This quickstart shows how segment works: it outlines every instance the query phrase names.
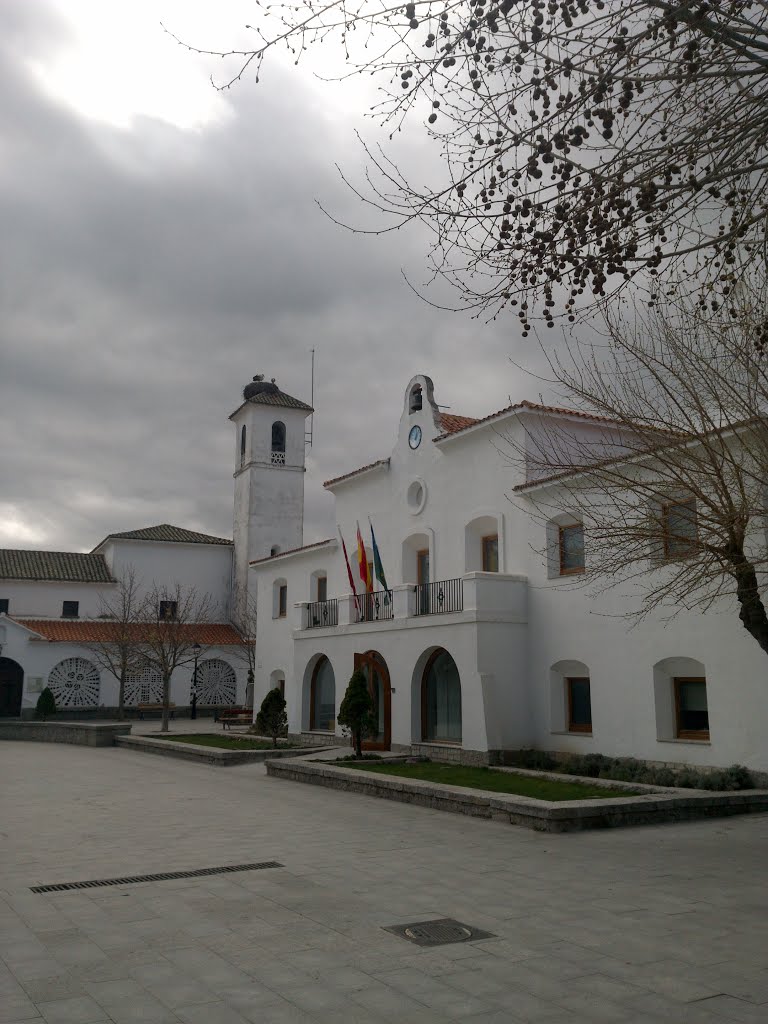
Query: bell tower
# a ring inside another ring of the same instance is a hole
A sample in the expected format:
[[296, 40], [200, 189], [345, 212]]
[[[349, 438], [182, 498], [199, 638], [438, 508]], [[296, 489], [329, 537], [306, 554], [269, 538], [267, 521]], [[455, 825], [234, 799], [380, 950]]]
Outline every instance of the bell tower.
[[282, 392], [274, 381], [265, 381], [263, 375], [257, 375], [244, 389], [242, 403], [229, 418], [235, 424], [234, 513], [233, 537], [234, 543], [234, 576], [233, 613], [235, 621], [242, 621], [247, 597], [250, 561], [302, 546], [303, 540], [304, 475], [305, 471], [305, 419], [313, 411], [311, 406]]

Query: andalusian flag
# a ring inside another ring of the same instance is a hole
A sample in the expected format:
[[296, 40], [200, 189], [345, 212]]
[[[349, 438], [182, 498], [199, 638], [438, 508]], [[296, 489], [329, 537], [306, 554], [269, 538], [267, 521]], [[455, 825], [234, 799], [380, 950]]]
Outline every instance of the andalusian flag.
[[368, 593], [373, 592], [373, 576], [370, 565], [368, 562], [363, 539], [358, 521], [357, 526], [358, 564], [360, 577]]
[[371, 532], [373, 555], [373, 564], [375, 577], [377, 578], [385, 592], [389, 590], [374, 531], [370, 518], [369, 523]]

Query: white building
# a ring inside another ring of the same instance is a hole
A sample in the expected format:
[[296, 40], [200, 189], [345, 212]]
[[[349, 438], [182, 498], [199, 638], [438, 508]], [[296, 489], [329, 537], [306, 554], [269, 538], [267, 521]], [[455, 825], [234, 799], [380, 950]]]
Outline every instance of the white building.
[[[74, 711], [115, 706], [116, 681], [73, 662], [89, 658], [80, 641], [98, 626], [99, 599], [129, 565], [147, 582], [183, 583], [210, 595], [220, 612], [207, 631], [202, 703], [242, 703], [248, 670], [232, 622], [243, 622], [254, 603], [257, 610], [254, 706], [276, 685], [286, 693], [290, 732], [312, 734], [317, 742], [333, 742], [339, 705], [355, 666], [365, 670], [378, 707], [379, 733], [369, 744], [380, 749], [429, 750], [448, 760], [491, 761], [520, 748], [633, 756], [651, 761], [723, 766], [736, 762], [768, 771], [765, 655], [742, 627], [732, 606], [679, 614], [668, 624], [658, 615], [630, 628], [624, 616], [632, 597], [610, 592], [599, 598], [570, 585], [584, 568], [583, 531], [576, 521], [554, 511], [547, 523], [530, 513], [545, 491], [547, 508], [558, 509], [559, 482], [538, 478], [535, 455], [543, 440], [558, 435], [587, 440], [598, 453], [606, 422], [579, 413], [523, 402], [478, 420], [440, 412], [429, 377], [417, 376], [407, 385], [392, 454], [327, 483], [359, 592], [356, 533], [359, 522], [372, 562], [371, 518], [388, 587], [353, 598], [339, 537], [303, 546], [305, 421], [312, 409], [259, 378], [247, 386], [232, 419], [235, 429], [234, 542], [172, 527], [155, 527], [107, 537], [90, 554], [0, 551], [0, 714], [30, 713], [46, 681], [65, 694], [79, 669], [84, 681], [68, 704]], [[192, 668], [187, 666], [174, 678], [172, 701], [188, 705]], [[151, 696], [152, 680], [137, 680], [129, 699], [136, 704]], [[502, 457], [509, 446], [532, 454], [527, 466], [514, 465]], [[621, 434], [611, 426], [611, 455], [621, 448]]]
[[[349, 677], [357, 666], [365, 669], [378, 706], [379, 732], [370, 747], [437, 752], [442, 759], [497, 760], [502, 752], [524, 748], [631, 756], [657, 762], [725, 766], [737, 762], [762, 771], [768, 770], [765, 655], [742, 627], [733, 606], [679, 614], [667, 625], [659, 614], [631, 628], [623, 614], [631, 599], [609, 591], [601, 599], [568, 584], [584, 567], [583, 528], [573, 519], [555, 514], [545, 523], [530, 513], [540, 491], [547, 487], [547, 507], [557, 508], [558, 481], [537, 481], [534, 454], [543, 437], [566, 436], [589, 439], [596, 451], [608, 433], [599, 418], [524, 402], [479, 420], [442, 413], [435, 403], [431, 379], [418, 375], [408, 385], [391, 455], [324, 484], [336, 499], [336, 516], [360, 592], [355, 539], [359, 521], [371, 561], [370, 516], [388, 583], [360, 600], [351, 597], [344, 555], [338, 539], [262, 556], [251, 563], [258, 608], [256, 690], [284, 686], [291, 730], [328, 739], [340, 731], [335, 720]], [[533, 453], [528, 468], [514, 467], [502, 455], [508, 447]], [[610, 430], [611, 455], [621, 448], [621, 436]]]
[[[177, 586], [185, 595], [193, 591], [209, 605], [206, 620], [191, 627], [200, 649], [196, 674], [197, 706], [233, 706], [252, 701], [247, 689], [248, 649], [234, 623], [247, 626], [245, 593], [250, 559], [302, 542], [304, 467], [304, 421], [311, 407], [280, 392], [276, 385], [256, 378], [244, 390], [244, 401], [231, 417], [237, 428], [235, 467], [234, 541], [167, 525], [110, 534], [88, 553], [0, 549], [0, 716], [32, 715], [40, 693], [47, 684], [52, 689], [59, 709], [77, 716], [108, 713], [118, 705], [118, 680], [102, 667], [88, 646], [110, 635], [110, 622], [104, 618], [104, 602], [113, 602], [121, 580], [130, 569], [139, 583], [140, 596], [163, 589], [171, 599]], [[132, 676], [126, 690], [127, 707], [162, 701], [161, 675], [146, 670]], [[173, 673], [170, 700], [180, 708], [189, 706], [195, 669], [190, 651], [184, 664]], [[174, 615], [172, 599], [152, 611], [160, 618]]]

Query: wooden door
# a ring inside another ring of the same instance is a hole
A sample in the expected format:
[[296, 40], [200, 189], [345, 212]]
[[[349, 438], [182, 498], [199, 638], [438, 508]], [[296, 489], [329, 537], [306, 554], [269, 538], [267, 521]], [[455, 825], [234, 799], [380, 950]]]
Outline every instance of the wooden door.
[[386, 663], [379, 653], [373, 651], [369, 651], [363, 654], [355, 654], [354, 664], [355, 670], [360, 669], [364, 672], [370, 693], [374, 703], [375, 715], [378, 721], [378, 734], [363, 741], [363, 750], [389, 750], [391, 745], [391, 691], [389, 674]]

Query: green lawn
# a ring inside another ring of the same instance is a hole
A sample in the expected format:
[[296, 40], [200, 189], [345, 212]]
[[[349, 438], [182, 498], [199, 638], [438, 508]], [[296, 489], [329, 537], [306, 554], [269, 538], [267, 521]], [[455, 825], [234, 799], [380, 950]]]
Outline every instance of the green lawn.
[[383, 764], [345, 762], [343, 766], [362, 771], [377, 773], [499, 793], [514, 794], [549, 801], [563, 801], [638, 795], [629, 789], [609, 789], [580, 783], [536, 778], [482, 767], [473, 767], [433, 763]]
[[[232, 750], [261, 750], [274, 749], [271, 740], [255, 738], [251, 736], [234, 736], [227, 734], [187, 734], [183, 735], [165, 735], [152, 737], [171, 741]], [[279, 743], [280, 748], [291, 745], [283, 743]]]

